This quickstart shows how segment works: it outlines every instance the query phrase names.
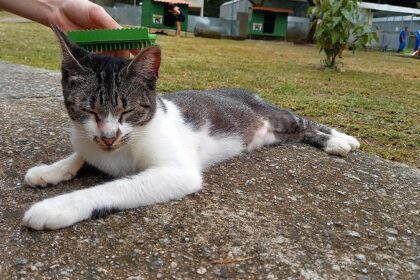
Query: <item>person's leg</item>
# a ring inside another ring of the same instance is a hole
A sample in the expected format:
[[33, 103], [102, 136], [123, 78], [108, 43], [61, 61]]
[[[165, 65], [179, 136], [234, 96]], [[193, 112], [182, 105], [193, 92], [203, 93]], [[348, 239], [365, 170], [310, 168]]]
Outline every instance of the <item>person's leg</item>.
[[176, 21], [177, 31], [176, 32], [176, 36], [179, 37], [180, 37], [181, 33], [181, 22], [180, 21]]
[[403, 51], [405, 48], [406, 47], [406, 43], [405, 42], [401, 42], [398, 49], [398, 53]]

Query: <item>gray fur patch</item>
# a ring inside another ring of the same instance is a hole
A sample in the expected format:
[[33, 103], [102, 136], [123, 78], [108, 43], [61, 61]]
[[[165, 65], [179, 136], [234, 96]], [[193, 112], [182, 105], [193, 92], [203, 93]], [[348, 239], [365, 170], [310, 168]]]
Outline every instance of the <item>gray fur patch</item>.
[[299, 142], [304, 142], [321, 148], [330, 137], [325, 134], [330, 134], [331, 129], [325, 126], [316, 123], [306, 118], [298, 116], [287, 110], [272, 105], [255, 95], [242, 89], [224, 88], [204, 91], [180, 91], [165, 95], [161, 98], [171, 101], [177, 105], [183, 114], [185, 122], [191, 125], [197, 130], [209, 124], [211, 134], [215, 135], [220, 134], [238, 134], [242, 136], [245, 144], [249, 144], [256, 132], [261, 126], [264, 120], [268, 121], [272, 127], [271, 128], [275, 135], [278, 143]]

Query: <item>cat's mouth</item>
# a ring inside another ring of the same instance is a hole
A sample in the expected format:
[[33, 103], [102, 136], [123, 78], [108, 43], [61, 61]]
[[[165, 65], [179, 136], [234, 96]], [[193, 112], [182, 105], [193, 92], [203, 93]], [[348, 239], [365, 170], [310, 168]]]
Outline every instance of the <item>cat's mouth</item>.
[[94, 136], [93, 140], [102, 150], [107, 151], [114, 151], [121, 147], [123, 143], [122, 139], [121, 137], [113, 138], [113, 139], [95, 136]]

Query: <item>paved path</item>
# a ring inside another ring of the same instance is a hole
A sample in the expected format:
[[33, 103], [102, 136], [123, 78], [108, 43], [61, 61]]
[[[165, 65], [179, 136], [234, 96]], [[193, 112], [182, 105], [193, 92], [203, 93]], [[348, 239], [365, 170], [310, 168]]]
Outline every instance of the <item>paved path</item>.
[[8, 17], [0, 17], [0, 23], [24, 23], [33, 22], [30, 20], [22, 17], [16, 16], [12, 16]]
[[420, 170], [394, 163], [360, 152], [355, 153], [346, 158], [331, 157], [313, 148], [301, 145], [287, 145], [263, 149], [226, 162], [206, 172], [204, 190], [178, 201], [114, 214], [105, 219], [86, 222], [58, 231], [35, 232], [22, 227], [20, 223], [24, 211], [33, 203], [42, 199], [110, 180], [93, 169], [85, 168], [75, 180], [42, 190], [33, 189], [25, 186], [22, 179], [26, 170], [35, 164], [52, 162], [71, 153], [67, 129], [70, 125], [64, 110], [59, 91], [59, 77], [58, 73], [0, 62], [0, 228], [0, 279], [276, 279], [415, 279], [420, 277], [420, 252], [419, 219]]

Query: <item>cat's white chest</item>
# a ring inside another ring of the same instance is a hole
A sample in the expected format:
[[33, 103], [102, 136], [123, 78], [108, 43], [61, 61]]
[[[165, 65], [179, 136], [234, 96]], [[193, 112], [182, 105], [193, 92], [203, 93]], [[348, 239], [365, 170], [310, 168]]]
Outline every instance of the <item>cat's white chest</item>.
[[71, 141], [75, 152], [82, 156], [84, 160], [93, 166], [106, 173], [110, 175], [115, 177], [119, 177], [127, 175], [134, 174], [138, 172], [143, 168], [136, 158], [130, 147], [123, 147], [115, 151], [109, 152], [101, 150], [95, 143], [84, 140], [85, 141], [80, 141], [77, 135], [72, 135]]

